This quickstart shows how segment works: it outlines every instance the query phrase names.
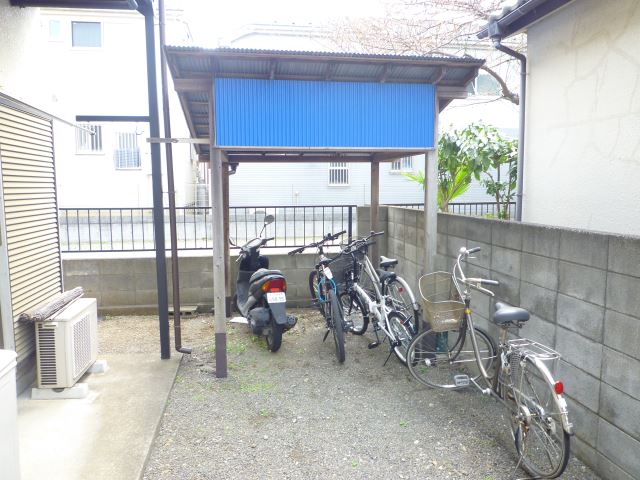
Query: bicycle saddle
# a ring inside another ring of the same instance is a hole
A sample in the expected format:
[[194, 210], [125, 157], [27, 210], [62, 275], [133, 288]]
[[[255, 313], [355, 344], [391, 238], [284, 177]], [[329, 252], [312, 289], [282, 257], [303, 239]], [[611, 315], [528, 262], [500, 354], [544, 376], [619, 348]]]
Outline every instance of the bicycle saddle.
[[376, 269], [381, 282], [383, 283], [388, 282], [395, 280], [397, 276], [395, 272], [391, 272], [380, 269]]
[[494, 323], [501, 325], [508, 323], [526, 322], [530, 317], [529, 312], [524, 309], [507, 305], [501, 302], [496, 302], [495, 307], [496, 310], [493, 316]]
[[387, 258], [387, 257], [381, 255], [380, 258], [380, 267], [384, 269], [394, 266], [398, 264], [398, 260], [396, 259]]

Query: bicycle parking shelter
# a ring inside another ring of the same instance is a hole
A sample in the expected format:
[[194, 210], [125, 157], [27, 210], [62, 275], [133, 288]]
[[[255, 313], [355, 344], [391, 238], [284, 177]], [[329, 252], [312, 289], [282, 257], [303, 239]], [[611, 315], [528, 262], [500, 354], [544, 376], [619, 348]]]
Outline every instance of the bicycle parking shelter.
[[[211, 176], [215, 325], [216, 375], [223, 378], [227, 375], [225, 305], [230, 294], [228, 230], [229, 170], [243, 163], [294, 162], [366, 162], [371, 164], [371, 230], [378, 230], [379, 185], [379, 163], [393, 161], [406, 156], [425, 154], [425, 270], [431, 272], [436, 249], [437, 191], [437, 155], [438, 115], [453, 99], [466, 98], [468, 85], [476, 76], [484, 61], [473, 58], [442, 55], [413, 56], [239, 49], [225, 48], [165, 47], [167, 60], [199, 160], [210, 163]], [[371, 258], [379, 258], [376, 247]]]

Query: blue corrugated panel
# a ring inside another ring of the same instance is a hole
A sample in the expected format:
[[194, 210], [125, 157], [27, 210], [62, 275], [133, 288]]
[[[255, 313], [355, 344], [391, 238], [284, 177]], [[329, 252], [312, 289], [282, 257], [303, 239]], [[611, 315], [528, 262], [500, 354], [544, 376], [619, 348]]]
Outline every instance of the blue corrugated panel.
[[428, 148], [433, 146], [434, 96], [434, 86], [426, 84], [323, 82], [304, 81], [220, 78], [216, 80], [216, 130], [217, 144], [223, 146], [307, 147], [406, 148]]

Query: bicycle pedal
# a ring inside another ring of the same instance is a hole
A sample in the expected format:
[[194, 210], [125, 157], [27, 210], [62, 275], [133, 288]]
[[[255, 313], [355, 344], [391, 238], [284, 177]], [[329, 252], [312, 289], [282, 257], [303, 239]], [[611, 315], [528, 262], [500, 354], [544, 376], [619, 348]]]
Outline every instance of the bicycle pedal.
[[372, 349], [377, 347], [381, 344], [379, 343], [381, 342], [375, 341], [368, 344], [368, 349]]
[[469, 376], [464, 374], [454, 375], [454, 382], [456, 387], [464, 387], [469, 386], [470, 382]]

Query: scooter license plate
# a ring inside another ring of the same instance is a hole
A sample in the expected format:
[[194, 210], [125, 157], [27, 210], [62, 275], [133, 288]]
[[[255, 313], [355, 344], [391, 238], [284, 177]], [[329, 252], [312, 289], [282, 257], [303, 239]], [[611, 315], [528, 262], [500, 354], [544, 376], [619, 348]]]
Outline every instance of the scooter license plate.
[[266, 294], [268, 303], [286, 303], [286, 296], [285, 292], [269, 292]]

